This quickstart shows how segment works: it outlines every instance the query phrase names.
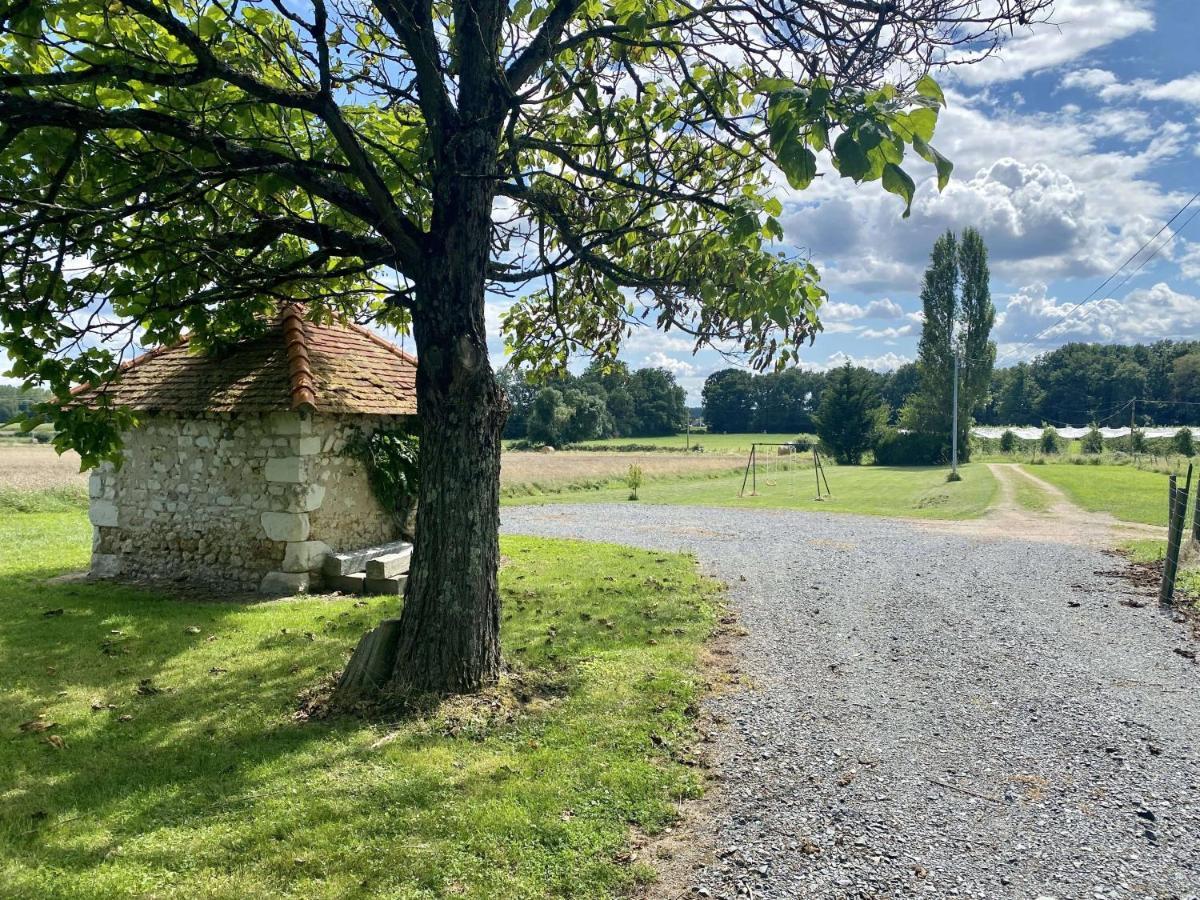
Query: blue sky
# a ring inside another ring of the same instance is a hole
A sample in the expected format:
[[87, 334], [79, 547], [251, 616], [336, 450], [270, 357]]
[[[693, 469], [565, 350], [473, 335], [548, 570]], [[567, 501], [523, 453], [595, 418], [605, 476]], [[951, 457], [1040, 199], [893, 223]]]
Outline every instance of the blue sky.
[[[811, 253], [831, 298], [823, 314], [825, 330], [803, 355], [806, 366], [822, 368], [848, 359], [883, 371], [914, 358], [919, 329], [920, 279], [934, 238], [947, 228], [978, 227], [989, 245], [1001, 364], [1011, 364], [1069, 341], [1147, 342], [1164, 338], [1200, 338], [1200, 216], [1126, 284], [1121, 277], [1049, 335], [1027, 346], [1023, 344], [1088, 295], [1200, 189], [1200, 5], [1193, 0], [1057, 0], [1053, 26], [1015, 37], [996, 58], [940, 76], [949, 98], [933, 143], [957, 165], [949, 187], [939, 196], [930, 177], [920, 184], [911, 219], [901, 219], [901, 203], [875, 185], [856, 186], [828, 173], [803, 194], [783, 190], [787, 241]], [[691, 356], [690, 343], [647, 329], [632, 337], [621, 356], [634, 366], [661, 365], [673, 370], [697, 405], [705, 376], [729, 364], [712, 351]], [[503, 360], [498, 328], [501, 303], [488, 304], [495, 359]], [[1175, 225], [1200, 207], [1200, 200]]]

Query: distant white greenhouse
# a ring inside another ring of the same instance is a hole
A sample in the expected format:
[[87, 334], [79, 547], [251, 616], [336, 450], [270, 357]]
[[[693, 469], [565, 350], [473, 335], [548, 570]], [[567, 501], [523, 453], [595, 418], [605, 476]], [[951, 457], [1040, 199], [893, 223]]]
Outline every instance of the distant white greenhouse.
[[[971, 430], [974, 435], [985, 438], [999, 438], [1005, 430], [1011, 430], [1018, 438], [1027, 439], [1038, 438], [1042, 433], [1043, 428], [1032, 426], [1019, 426], [1007, 428], [1003, 426], [977, 426]], [[1147, 438], [1171, 437], [1177, 433], [1182, 426], [1167, 426], [1165, 427], [1149, 427], [1141, 429]], [[1059, 435], [1067, 439], [1081, 438], [1089, 432], [1089, 427], [1064, 426], [1055, 428]], [[1099, 429], [1104, 438], [1127, 437], [1130, 431], [1129, 427], [1117, 428], [1103, 427]], [[1200, 426], [1190, 426], [1195, 434], [1200, 435]]]

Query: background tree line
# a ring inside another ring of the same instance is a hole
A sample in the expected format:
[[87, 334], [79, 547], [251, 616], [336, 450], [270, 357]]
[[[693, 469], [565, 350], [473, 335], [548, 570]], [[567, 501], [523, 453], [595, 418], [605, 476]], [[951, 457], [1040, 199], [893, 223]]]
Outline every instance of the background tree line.
[[[986, 425], [1041, 425], [1046, 422], [1084, 426], [1093, 421], [1115, 428], [1129, 423], [1128, 401], [1138, 397], [1137, 421], [1140, 426], [1196, 425], [1200, 418], [1200, 341], [1163, 340], [1149, 345], [1068, 344], [1025, 363], [994, 370], [983, 402], [974, 411], [975, 422]], [[815, 433], [814, 418], [827, 383], [834, 373], [796, 370], [760, 375], [730, 368], [711, 373], [704, 384], [703, 418], [710, 431], [726, 433], [758, 432]], [[871, 381], [889, 409], [889, 422], [898, 424], [900, 411], [921, 385], [917, 363], [908, 363], [886, 374], [861, 368], [861, 377]]]
[[994, 371], [986, 401], [975, 413], [978, 423], [993, 425], [1039, 425], [1043, 423], [1081, 425], [1093, 422], [1114, 427], [1129, 424], [1129, 401], [1138, 398], [1137, 423], [1143, 426], [1192, 425], [1200, 419], [1200, 341], [1165, 340], [1147, 345], [1067, 344], [1032, 361]]
[[685, 392], [670, 371], [659, 368], [631, 369], [620, 361], [606, 366], [595, 361], [580, 375], [565, 373], [548, 380], [535, 379], [518, 369], [507, 367], [497, 375], [511, 406], [503, 437], [556, 446], [581, 441], [611, 437], [644, 437], [676, 434], [686, 427], [688, 415]]
[[26, 389], [13, 385], [0, 385], [0, 424], [4, 424], [29, 411], [36, 405], [45, 401], [49, 396], [49, 392], [41, 389]]

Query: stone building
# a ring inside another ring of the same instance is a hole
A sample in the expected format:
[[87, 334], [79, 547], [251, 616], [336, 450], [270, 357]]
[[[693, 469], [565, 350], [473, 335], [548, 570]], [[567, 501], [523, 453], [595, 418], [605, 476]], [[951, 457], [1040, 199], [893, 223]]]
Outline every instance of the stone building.
[[107, 400], [135, 411], [139, 424], [125, 435], [121, 468], [106, 465], [93, 473], [90, 486], [90, 517], [94, 530], [91, 572], [94, 576], [169, 579], [281, 594], [304, 591], [315, 585], [328, 555], [386, 543], [400, 536], [396, 516], [374, 499], [363, 464], [343, 452], [353, 432], [410, 422], [416, 414], [415, 358], [366, 330], [353, 325], [326, 326], [305, 321], [299, 308], [289, 305], [263, 335], [219, 355], [198, 355], [184, 343], [151, 351], [127, 364], [113, 384], [81, 390], [76, 396], [88, 405]]

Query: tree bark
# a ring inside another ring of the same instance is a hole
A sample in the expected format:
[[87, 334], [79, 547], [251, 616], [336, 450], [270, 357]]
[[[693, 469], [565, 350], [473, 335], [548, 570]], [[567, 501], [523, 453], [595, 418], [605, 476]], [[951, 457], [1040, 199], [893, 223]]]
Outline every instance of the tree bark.
[[[485, 321], [485, 286], [490, 247], [496, 135], [481, 127], [454, 135], [454, 160], [442, 178], [435, 179], [434, 206], [412, 320], [418, 355], [417, 394], [421, 431], [421, 471], [418, 499], [419, 516], [410, 571], [398, 629], [387, 637], [395, 641], [391, 678], [379, 693], [466, 693], [496, 681], [500, 670], [498, 564], [500, 437], [508, 409], [489, 362]], [[350, 665], [363, 653], [377, 658], [382, 649], [363, 640]], [[360, 697], [370, 686], [357, 681]]]

